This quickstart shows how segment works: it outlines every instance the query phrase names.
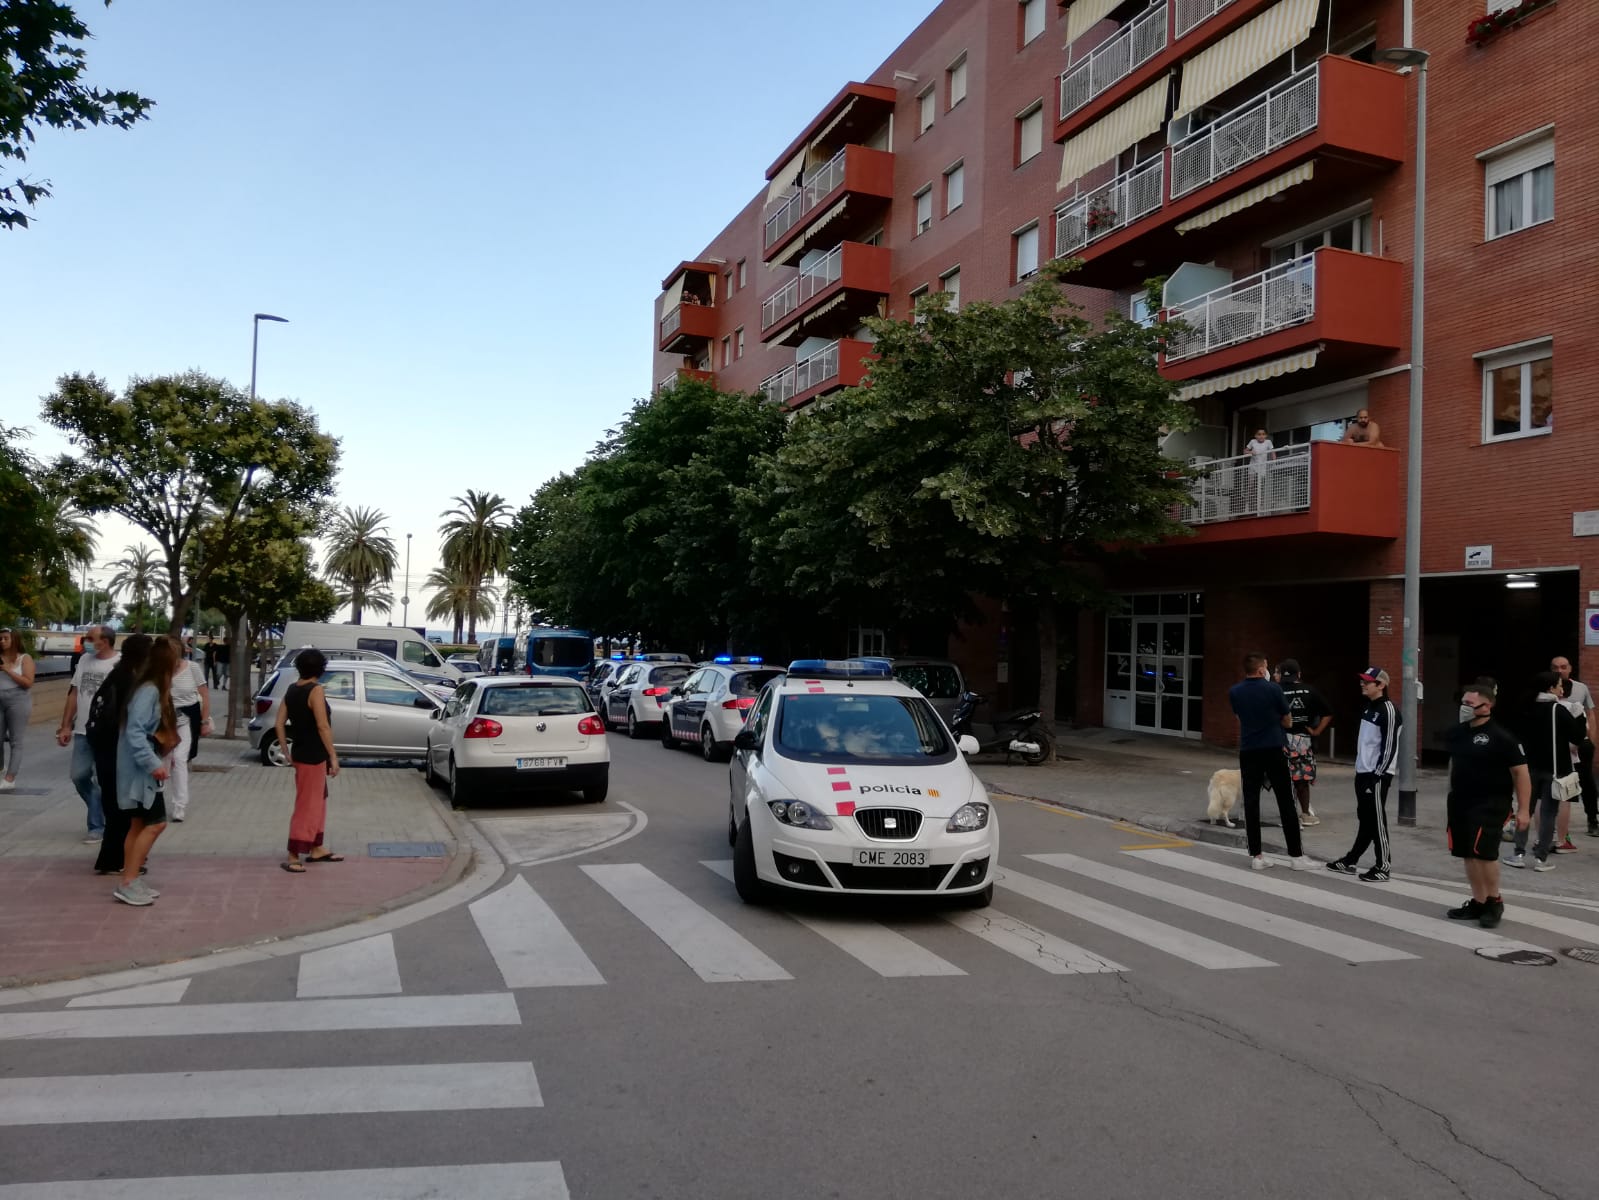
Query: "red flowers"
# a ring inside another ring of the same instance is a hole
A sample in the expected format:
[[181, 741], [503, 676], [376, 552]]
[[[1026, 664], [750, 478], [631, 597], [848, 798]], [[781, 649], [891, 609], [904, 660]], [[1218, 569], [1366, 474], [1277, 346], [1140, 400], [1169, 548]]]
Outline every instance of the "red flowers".
[[1556, 0], [1520, 0], [1520, 2], [1481, 17], [1475, 18], [1468, 24], [1466, 38], [1467, 44], [1480, 49], [1503, 31], [1539, 10], [1553, 4]]

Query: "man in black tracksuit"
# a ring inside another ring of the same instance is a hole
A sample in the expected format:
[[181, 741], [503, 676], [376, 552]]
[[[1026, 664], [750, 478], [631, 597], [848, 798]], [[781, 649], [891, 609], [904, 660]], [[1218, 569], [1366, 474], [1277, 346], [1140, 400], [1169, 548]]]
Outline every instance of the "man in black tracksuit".
[[1356, 865], [1368, 846], [1376, 845], [1376, 861], [1372, 868], [1358, 875], [1362, 881], [1387, 882], [1390, 877], [1391, 860], [1386, 819], [1387, 780], [1397, 759], [1402, 722], [1400, 715], [1388, 695], [1389, 677], [1386, 671], [1372, 665], [1360, 674], [1361, 688], [1367, 702], [1359, 724], [1355, 786], [1357, 804], [1358, 830], [1353, 846], [1346, 855], [1327, 864], [1327, 869], [1342, 874], [1356, 874]]

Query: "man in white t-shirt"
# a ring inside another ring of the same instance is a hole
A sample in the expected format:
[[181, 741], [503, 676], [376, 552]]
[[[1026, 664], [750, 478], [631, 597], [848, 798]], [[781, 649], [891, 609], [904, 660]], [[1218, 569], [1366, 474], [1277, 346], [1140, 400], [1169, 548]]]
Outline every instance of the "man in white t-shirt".
[[116, 633], [107, 626], [93, 626], [85, 635], [85, 643], [93, 649], [81, 655], [73, 673], [57, 736], [58, 746], [72, 746], [70, 778], [87, 808], [87, 845], [102, 840], [105, 825], [101, 794], [95, 777], [94, 756], [86, 735], [86, 725], [94, 696], [120, 657], [114, 649]]

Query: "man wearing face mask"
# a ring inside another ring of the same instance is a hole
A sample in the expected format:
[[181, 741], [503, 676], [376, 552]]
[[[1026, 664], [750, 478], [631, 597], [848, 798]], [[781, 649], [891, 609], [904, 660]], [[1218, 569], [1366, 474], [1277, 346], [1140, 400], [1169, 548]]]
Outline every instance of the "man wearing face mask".
[[1370, 416], [1369, 410], [1363, 408], [1358, 412], [1353, 420], [1348, 423], [1342, 442], [1346, 444], [1363, 445], [1374, 448], [1382, 448], [1380, 426]]
[[1495, 928], [1502, 919], [1504, 906], [1500, 890], [1498, 831], [1508, 816], [1514, 817], [1518, 831], [1527, 829], [1530, 819], [1531, 779], [1525, 752], [1514, 734], [1492, 719], [1499, 686], [1491, 679], [1481, 678], [1467, 688], [1460, 707], [1471, 717], [1445, 733], [1445, 744], [1450, 756], [1450, 789], [1447, 802], [1449, 850], [1453, 856], [1462, 859], [1473, 896], [1464, 904], [1447, 912], [1449, 919], [1478, 921], [1484, 928]]

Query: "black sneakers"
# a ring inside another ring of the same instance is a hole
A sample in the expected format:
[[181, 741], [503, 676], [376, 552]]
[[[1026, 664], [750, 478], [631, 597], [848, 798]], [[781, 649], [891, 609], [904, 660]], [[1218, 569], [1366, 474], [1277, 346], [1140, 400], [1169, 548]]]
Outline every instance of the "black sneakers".
[[1485, 928], [1494, 928], [1500, 924], [1504, 911], [1504, 904], [1501, 898], [1492, 898], [1483, 905], [1479, 918], [1480, 925]]
[[1450, 919], [1461, 920], [1479, 920], [1485, 907], [1473, 898], [1459, 907], [1448, 910], [1447, 915]]
[[1345, 861], [1336, 859], [1330, 861], [1325, 864], [1327, 870], [1346, 875], [1354, 875], [1357, 873], [1354, 865]]
[[1384, 866], [1375, 866], [1357, 876], [1360, 880], [1368, 882], [1387, 882], [1391, 879], [1388, 868]]

